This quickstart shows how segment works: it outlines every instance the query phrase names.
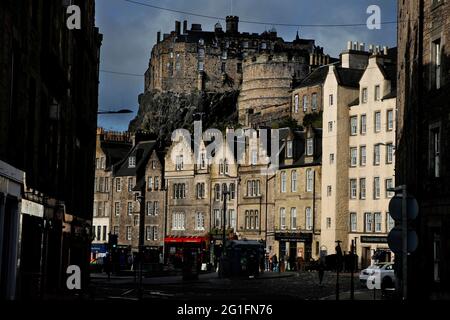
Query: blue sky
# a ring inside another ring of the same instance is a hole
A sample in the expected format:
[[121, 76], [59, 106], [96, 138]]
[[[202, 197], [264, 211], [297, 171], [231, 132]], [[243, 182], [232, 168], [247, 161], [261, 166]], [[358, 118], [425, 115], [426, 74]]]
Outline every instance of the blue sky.
[[[390, 0], [242, 0], [234, 0], [231, 7], [231, 0], [136, 0], [136, 1], [166, 8], [219, 17], [224, 17], [232, 13], [239, 16], [241, 20], [260, 21], [267, 22], [267, 25], [240, 23], [239, 30], [260, 33], [272, 27], [272, 23], [301, 24], [342, 24], [365, 23], [368, 17], [366, 11], [368, 6], [375, 4], [381, 8], [381, 21], [396, 21], [396, 0]], [[145, 7], [121, 0], [96, 0], [96, 23], [104, 37], [101, 52], [101, 69], [143, 75], [147, 68], [151, 50], [156, 41], [156, 32], [168, 33], [173, 30], [175, 20], [188, 20], [189, 28], [192, 23], [201, 23], [204, 30], [212, 30], [217, 20], [197, 17]], [[129, 121], [135, 116], [138, 108], [138, 95], [143, 92], [144, 78], [137, 76], [125, 76], [100, 72], [99, 110], [131, 109], [135, 114], [99, 115], [99, 125], [106, 129], [123, 131], [127, 129]], [[345, 48], [348, 40], [364, 42], [368, 44], [385, 45], [393, 48], [396, 44], [396, 24], [382, 25], [382, 30], [370, 30], [365, 27], [326, 27], [302, 28], [298, 30], [301, 37], [315, 39], [317, 45], [324, 47], [324, 52], [336, 57]], [[298, 28], [275, 26], [280, 36], [287, 40], [294, 39]]]

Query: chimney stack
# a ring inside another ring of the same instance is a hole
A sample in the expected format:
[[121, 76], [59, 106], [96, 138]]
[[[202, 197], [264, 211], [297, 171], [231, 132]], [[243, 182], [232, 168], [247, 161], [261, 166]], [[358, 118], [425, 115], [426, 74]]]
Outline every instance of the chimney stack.
[[181, 32], [181, 22], [179, 21], [175, 21], [175, 33], [179, 36]]
[[348, 41], [347, 46], [347, 50], [351, 50], [352, 48], [352, 41]]
[[161, 39], [161, 31], [158, 31], [157, 34], [157, 43], [160, 43]]
[[186, 34], [187, 32], [188, 24], [187, 20], [184, 20], [183, 23], [183, 34]]

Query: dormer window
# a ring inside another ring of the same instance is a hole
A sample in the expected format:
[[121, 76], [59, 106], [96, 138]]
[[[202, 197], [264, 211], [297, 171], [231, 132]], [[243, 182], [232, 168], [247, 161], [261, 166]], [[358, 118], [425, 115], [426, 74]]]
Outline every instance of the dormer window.
[[288, 140], [287, 142], [286, 153], [286, 157], [288, 158], [292, 158], [293, 154], [293, 142], [292, 140]]
[[314, 142], [313, 138], [308, 138], [307, 140], [306, 151], [306, 155], [308, 156], [312, 156], [314, 152]]
[[176, 156], [176, 171], [181, 171], [183, 168], [183, 155], [180, 155]]
[[368, 99], [368, 92], [367, 88], [363, 88], [362, 91], [361, 95], [361, 99], [362, 103], [367, 103]]
[[128, 167], [131, 168], [135, 168], [136, 166], [136, 157], [132, 156], [128, 158]]
[[203, 170], [206, 166], [206, 155], [203, 151], [203, 153], [201, 153], [201, 167]]

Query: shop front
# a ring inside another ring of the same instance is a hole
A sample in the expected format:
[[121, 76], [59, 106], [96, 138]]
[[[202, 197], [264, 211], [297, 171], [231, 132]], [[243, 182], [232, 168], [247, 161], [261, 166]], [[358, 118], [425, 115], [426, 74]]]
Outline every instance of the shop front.
[[195, 255], [198, 259], [201, 264], [207, 263], [208, 258], [207, 249], [207, 243], [208, 239], [206, 237], [194, 236], [188, 236], [184, 237], [180, 236], [169, 236], [165, 238], [165, 264], [169, 265], [175, 269], [182, 269], [184, 260], [189, 256]]
[[369, 235], [365, 236], [360, 236], [359, 243], [356, 250], [357, 254], [361, 257], [360, 262], [361, 268], [365, 268], [375, 263], [389, 262], [393, 262], [393, 255], [388, 246], [387, 241], [387, 236], [375, 236]]
[[275, 247], [278, 247], [277, 254], [281, 270], [282, 271], [292, 270], [297, 270], [304, 267], [305, 263], [309, 262], [312, 258], [312, 233], [307, 233], [295, 231], [277, 231], [275, 234]]

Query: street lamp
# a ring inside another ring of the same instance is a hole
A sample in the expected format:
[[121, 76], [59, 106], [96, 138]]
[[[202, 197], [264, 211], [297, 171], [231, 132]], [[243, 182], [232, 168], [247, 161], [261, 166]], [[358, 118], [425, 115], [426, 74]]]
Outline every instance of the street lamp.
[[220, 268], [222, 278], [224, 275], [224, 268], [226, 252], [226, 219], [227, 201], [227, 197], [230, 193], [231, 192], [226, 189], [226, 184], [222, 193], [224, 205], [223, 208], [223, 230], [222, 247], [221, 264], [221, 268]]
[[110, 114], [128, 114], [133, 113], [133, 111], [128, 109], [121, 109], [119, 110], [114, 111], [112, 110], [98, 110], [97, 114], [99, 115]]

